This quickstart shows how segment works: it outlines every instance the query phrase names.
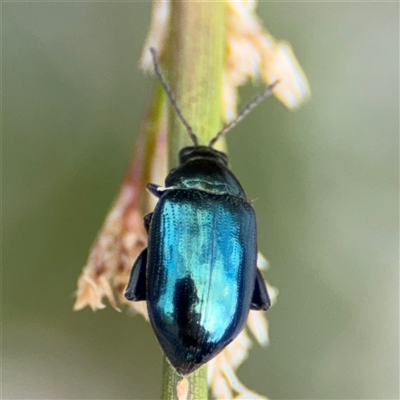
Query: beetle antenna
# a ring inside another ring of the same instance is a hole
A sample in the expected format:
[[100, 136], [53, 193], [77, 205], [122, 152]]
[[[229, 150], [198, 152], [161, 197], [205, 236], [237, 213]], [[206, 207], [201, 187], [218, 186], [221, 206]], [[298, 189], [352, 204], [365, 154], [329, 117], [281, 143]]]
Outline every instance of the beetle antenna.
[[277, 80], [267, 87], [261, 92], [255, 96], [250, 101], [240, 112], [238, 116], [233, 120], [224, 126], [209, 143], [209, 147], [212, 147], [219, 139], [225, 135], [234, 127], [240, 122], [256, 107], [265, 99], [271, 95], [274, 88], [279, 82], [279, 80]]
[[187, 130], [189, 135], [193, 142], [196, 147], [198, 146], [198, 141], [197, 137], [192, 128], [186, 120], [182, 114], [180, 109], [170, 87], [162, 74], [158, 57], [156, 52], [154, 48], [150, 48], [150, 50], [152, 57], [155, 71], [166, 94], [173, 108]]

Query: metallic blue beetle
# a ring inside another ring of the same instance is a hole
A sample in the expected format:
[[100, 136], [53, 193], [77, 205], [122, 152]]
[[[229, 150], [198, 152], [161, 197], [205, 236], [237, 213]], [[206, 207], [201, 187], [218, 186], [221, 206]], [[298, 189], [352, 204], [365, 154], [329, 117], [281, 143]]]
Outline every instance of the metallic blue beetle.
[[[257, 310], [267, 310], [271, 304], [262, 275], [256, 266], [257, 258], [257, 243], [255, 214], [239, 182], [229, 169], [227, 155], [210, 147], [226, 131], [225, 127], [211, 142], [209, 146], [198, 146], [196, 138], [187, 122], [180, 116], [194, 142], [195, 146], [183, 148], [180, 152], [180, 165], [169, 173], [165, 181], [165, 188], [150, 183], [147, 189], [159, 199], [154, 212], [145, 216], [144, 221], [149, 237], [149, 244], [134, 263], [125, 295], [128, 300], [147, 301], [149, 317], [158, 340], [167, 358], [180, 375], [188, 375], [220, 353], [243, 329], [250, 309]], [[174, 107], [178, 107], [158, 68], [157, 60], [153, 51], [156, 71]], [[239, 117], [245, 115], [259, 98], [250, 104]], [[266, 97], [272, 90], [269, 86], [262, 97]]]

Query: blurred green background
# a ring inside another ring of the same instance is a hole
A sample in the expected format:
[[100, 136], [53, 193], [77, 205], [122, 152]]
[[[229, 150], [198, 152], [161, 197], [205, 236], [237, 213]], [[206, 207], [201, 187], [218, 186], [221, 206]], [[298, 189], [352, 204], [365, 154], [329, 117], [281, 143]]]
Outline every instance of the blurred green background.
[[[239, 376], [250, 388], [274, 399], [399, 399], [398, 149], [399, 115], [399, 3], [364, 3], [262, 2], [257, 10], [273, 36], [290, 41], [311, 83], [313, 99], [294, 114], [270, 98], [228, 136], [232, 166], [255, 205], [259, 229], [259, 246], [271, 263], [267, 279], [281, 291], [277, 305], [269, 311], [271, 345], [265, 350], [255, 345], [249, 360], [239, 369]], [[137, 67], [150, 19], [151, 2], [3, 2], [3, 379], [3, 399], [155, 399], [159, 397], [161, 353], [148, 324], [140, 317], [133, 318], [108, 307], [100, 312], [72, 312], [76, 282], [93, 240], [116, 193], [134, 147], [142, 116], [151, 98], [152, 82]], [[259, 89], [245, 88], [241, 99], [248, 98]]]

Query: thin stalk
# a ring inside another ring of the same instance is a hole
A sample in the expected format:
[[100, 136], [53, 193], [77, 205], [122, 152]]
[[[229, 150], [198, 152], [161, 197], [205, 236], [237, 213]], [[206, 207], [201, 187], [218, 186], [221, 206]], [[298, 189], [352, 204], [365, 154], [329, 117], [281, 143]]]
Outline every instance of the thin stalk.
[[[225, 9], [224, 2], [209, 2], [204, 0], [196, 1], [178, 0], [171, 2], [170, 34], [165, 57], [165, 65], [168, 71], [168, 81], [182, 113], [193, 129], [198, 138], [200, 144], [207, 145], [221, 127], [222, 93], [222, 84], [224, 53], [224, 25]], [[193, 145], [186, 129], [174, 111], [170, 109], [169, 139], [169, 163], [171, 167], [177, 164], [179, 150], [186, 146]]]
[[[223, 1], [211, 2], [203, 0], [192, 1], [184, 0], [173, 0], [171, 4], [170, 33], [163, 65], [168, 72], [167, 79], [183, 115], [191, 126], [198, 139], [199, 145], [207, 145], [221, 127], [222, 91], [223, 62], [224, 58], [224, 39], [225, 7]], [[184, 147], [193, 145], [186, 128], [179, 119], [174, 111], [170, 107], [169, 118], [168, 141], [168, 169], [174, 167], [178, 162], [179, 151]], [[206, 366], [204, 366], [188, 377], [188, 390], [185, 400], [206, 400], [208, 395]], [[164, 358], [163, 369], [162, 400], [178, 400], [177, 385], [182, 379], [171, 366]]]
[[178, 384], [182, 381], [182, 377], [178, 375], [169, 363], [164, 355], [163, 366], [162, 395], [161, 400], [205, 400], [208, 398], [207, 375], [207, 369], [205, 365], [186, 378], [188, 382], [188, 390], [186, 396], [182, 397], [178, 395]]

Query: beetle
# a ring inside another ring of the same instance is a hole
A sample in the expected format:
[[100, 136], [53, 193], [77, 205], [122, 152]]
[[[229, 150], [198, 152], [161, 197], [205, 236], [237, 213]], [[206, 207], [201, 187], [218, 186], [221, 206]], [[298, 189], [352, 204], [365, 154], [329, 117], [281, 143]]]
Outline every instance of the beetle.
[[179, 166], [169, 172], [163, 187], [150, 183], [146, 188], [159, 199], [153, 212], [144, 216], [144, 224], [149, 236], [148, 247], [143, 250], [134, 263], [125, 293], [126, 299], [134, 301], [147, 301], [149, 318], [158, 341], [167, 358], [179, 375], [185, 376], [190, 374], [213, 358], [235, 339], [244, 327], [250, 310], [267, 310], [270, 306], [270, 301], [263, 277], [257, 267], [257, 238], [255, 213], [239, 182], [229, 168], [227, 154], [212, 148], [213, 144], [260, 102], [271, 93], [274, 84], [268, 87], [245, 108], [234, 121], [217, 133], [208, 146], [199, 145], [195, 134], [180, 112], [170, 88], [162, 76], [155, 51], [151, 48], [155, 70], [177, 114], [186, 127], [194, 145], [181, 150], [179, 156]]

